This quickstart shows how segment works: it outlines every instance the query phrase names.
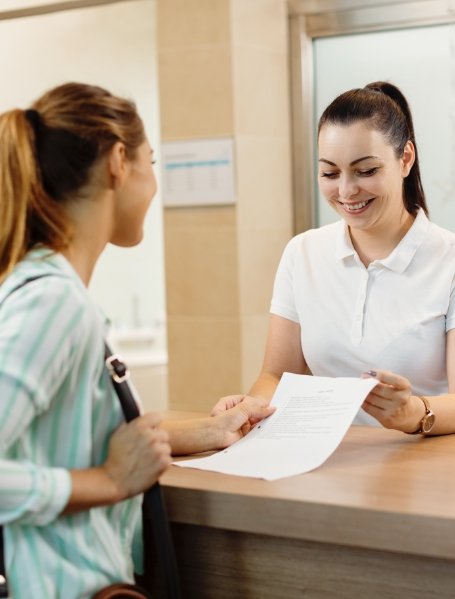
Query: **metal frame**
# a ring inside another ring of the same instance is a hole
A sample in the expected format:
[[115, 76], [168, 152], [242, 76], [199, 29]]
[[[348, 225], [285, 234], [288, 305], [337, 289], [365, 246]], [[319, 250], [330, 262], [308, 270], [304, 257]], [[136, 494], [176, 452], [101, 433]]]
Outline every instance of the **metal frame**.
[[316, 226], [316, 200], [314, 174], [315, 155], [313, 126], [314, 120], [313, 101], [314, 97], [313, 62], [313, 39], [319, 37], [417, 27], [455, 22], [455, 0], [288, 0], [290, 32], [291, 86], [293, 149], [293, 174], [294, 228], [295, 234]]
[[7, 20], [20, 18], [54, 13], [59, 12], [103, 5], [113, 4], [121, 2], [127, 2], [133, 0], [68, 0], [44, 5], [39, 5], [7, 10], [0, 10], [0, 20]]

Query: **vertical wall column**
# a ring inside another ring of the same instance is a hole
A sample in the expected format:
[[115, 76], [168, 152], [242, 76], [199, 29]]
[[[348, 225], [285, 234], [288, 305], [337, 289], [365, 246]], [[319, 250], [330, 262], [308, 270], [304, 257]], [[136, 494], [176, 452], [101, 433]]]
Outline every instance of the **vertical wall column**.
[[164, 222], [169, 368], [169, 404], [172, 409], [209, 409], [219, 396], [247, 391], [259, 371], [263, 356], [273, 278], [281, 252], [292, 231], [287, 15], [286, 0], [157, 0], [157, 15], [161, 127], [162, 141], [233, 137], [235, 150], [236, 204], [227, 206], [165, 208]]

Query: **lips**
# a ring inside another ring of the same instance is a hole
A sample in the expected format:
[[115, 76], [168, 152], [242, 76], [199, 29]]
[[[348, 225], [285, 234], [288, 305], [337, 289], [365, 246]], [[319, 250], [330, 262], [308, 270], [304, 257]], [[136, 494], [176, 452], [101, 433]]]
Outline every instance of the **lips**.
[[360, 202], [353, 202], [349, 203], [339, 202], [342, 206], [344, 210], [350, 213], [358, 213], [364, 210], [374, 199], [374, 198]]

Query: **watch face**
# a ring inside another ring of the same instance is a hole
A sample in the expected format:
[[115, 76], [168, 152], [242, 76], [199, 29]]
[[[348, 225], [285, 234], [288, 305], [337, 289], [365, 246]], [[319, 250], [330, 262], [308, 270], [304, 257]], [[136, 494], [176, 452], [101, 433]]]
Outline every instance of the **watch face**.
[[430, 432], [434, 425], [435, 419], [435, 415], [431, 412], [425, 417], [424, 418], [422, 424], [422, 432], [426, 434]]

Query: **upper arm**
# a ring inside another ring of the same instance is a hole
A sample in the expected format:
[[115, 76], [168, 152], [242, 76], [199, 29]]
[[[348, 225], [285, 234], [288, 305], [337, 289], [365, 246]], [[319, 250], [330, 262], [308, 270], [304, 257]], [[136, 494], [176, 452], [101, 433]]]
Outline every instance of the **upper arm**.
[[264, 360], [262, 371], [273, 375], [280, 378], [283, 372], [290, 372], [300, 374], [305, 374], [308, 370], [304, 357], [301, 344], [301, 328], [299, 323], [293, 321], [277, 315], [271, 314]]
[[450, 329], [446, 335], [446, 362], [449, 393], [455, 393], [455, 329]]
[[74, 288], [71, 282], [55, 277], [51, 285], [45, 279], [31, 283], [16, 293], [2, 305], [0, 329], [0, 428], [1, 435], [0, 447], [4, 449], [14, 443], [35, 417], [48, 409], [53, 398], [71, 367], [74, 353], [84, 335], [86, 315], [85, 307], [74, 292]]

